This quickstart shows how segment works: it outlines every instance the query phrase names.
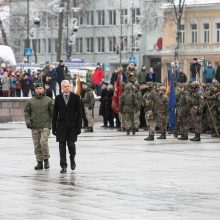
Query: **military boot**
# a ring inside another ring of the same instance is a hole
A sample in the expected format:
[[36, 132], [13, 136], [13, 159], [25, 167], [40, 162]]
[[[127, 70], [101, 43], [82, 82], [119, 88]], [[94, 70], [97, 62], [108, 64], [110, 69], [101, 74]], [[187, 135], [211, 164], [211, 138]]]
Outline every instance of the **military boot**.
[[148, 137], [143, 140], [149, 141], [153, 141], [154, 139], [154, 135], [149, 135]]
[[38, 163], [35, 167], [34, 169], [36, 170], [40, 170], [43, 169], [43, 162], [42, 161], [38, 161]]
[[199, 133], [195, 133], [195, 137], [190, 139], [192, 141], [201, 141], [200, 136], [200, 134]]
[[180, 140], [188, 140], [188, 136], [184, 135], [182, 135], [177, 139]]
[[157, 139], [166, 139], [166, 133], [162, 133]]
[[128, 129], [126, 131], [128, 136], [129, 134], [130, 136], [130, 129]]
[[46, 159], [44, 161], [44, 169], [49, 169], [50, 168], [49, 161], [50, 160]]
[[133, 135], [135, 135], [136, 128], [133, 128], [132, 131]]
[[87, 127], [88, 128], [83, 131], [87, 132], [93, 132], [93, 127]]

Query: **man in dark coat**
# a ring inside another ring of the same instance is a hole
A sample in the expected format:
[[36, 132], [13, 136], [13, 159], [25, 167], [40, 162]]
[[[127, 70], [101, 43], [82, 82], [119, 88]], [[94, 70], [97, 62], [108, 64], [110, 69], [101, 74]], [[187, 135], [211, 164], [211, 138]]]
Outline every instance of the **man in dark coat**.
[[59, 142], [60, 162], [61, 169], [60, 173], [66, 173], [67, 164], [66, 157], [66, 142], [68, 147], [70, 158], [71, 169], [74, 170], [76, 165], [75, 162], [75, 157], [76, 151], [75, 142], [77, 141], [77, 137], [81, 132], [82, 121], [80, 101], [80, 97], [75, 94], [70, 92], [70, 82], [67, 80], [63, 80], [61, 83], [62, 92], [64, 93], [58, 95], [55, 99], [53, 116], [52, 125], [52, 132], [56, 137], [56, 141]]
[[59, 93], [61, 93], [61, 84], [62, 80], [66, 79], [65, 78], [65, 76], [68, 72], [68, 69], [65, 65], [64, 61], [62, 60], [60, 60], [59, 65], [56, 69], [57, 77], [57, 81], [59, 85]]

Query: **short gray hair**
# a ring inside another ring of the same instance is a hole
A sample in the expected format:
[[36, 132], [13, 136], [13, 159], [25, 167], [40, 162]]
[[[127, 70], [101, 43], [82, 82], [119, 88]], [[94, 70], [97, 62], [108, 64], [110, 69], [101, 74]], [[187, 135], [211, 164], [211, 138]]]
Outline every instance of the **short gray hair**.
[[61, 87], [64, 85], [68, 85], [66, 84], [70, 85], [70, 84], [69, 80], [62, 80], [61, 83]]

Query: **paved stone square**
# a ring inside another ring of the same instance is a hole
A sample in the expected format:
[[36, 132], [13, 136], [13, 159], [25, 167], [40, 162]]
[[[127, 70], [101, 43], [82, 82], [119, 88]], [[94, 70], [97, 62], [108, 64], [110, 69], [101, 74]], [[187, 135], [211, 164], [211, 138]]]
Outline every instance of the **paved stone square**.
[[211, 137], [203, 134], [201, 143], [194, 143], [190, 141], [179, 141], [169, 134], [166, 140], [156, 140], [152, 142], [147, 142], [143, 140], [147, 136], [147, 131], [141, 131], [134, 136], [112, 130], [100, 128], [101, 124], [97, 122], [94, 133], [82, 133], [77, 143], [77, 155], [76, 160], [77, 166], [75, 171], [71, 171], [69, 167], [67, 174], [60, 174], [58, 144], [52, 134], [49, 139], [50, 151], [50, 170], [34, 171], [35, 161], [30, 130], [26, 129], [25, 123], [8, 123], [0, 125], [0, 220], [22, 220], [26, 219], [55, 220], [77, 219], [82, 220], [128, 219], [169, 220], [220, 220], [220, 139]]

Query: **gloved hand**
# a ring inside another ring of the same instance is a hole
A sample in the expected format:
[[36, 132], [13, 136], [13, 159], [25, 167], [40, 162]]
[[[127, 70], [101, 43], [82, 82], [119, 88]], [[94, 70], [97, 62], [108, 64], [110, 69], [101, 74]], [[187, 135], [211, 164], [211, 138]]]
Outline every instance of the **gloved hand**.
[[77, 129], [76, 131], [76, 135], [79, 135], [81, 133], [81, 129]]
[[57, 133], [55, 129], [52, 129], [52, 133], [55, 137]]
[[32, 129], [31, 123], [26, 123], [26, 126], [28, 129]]

